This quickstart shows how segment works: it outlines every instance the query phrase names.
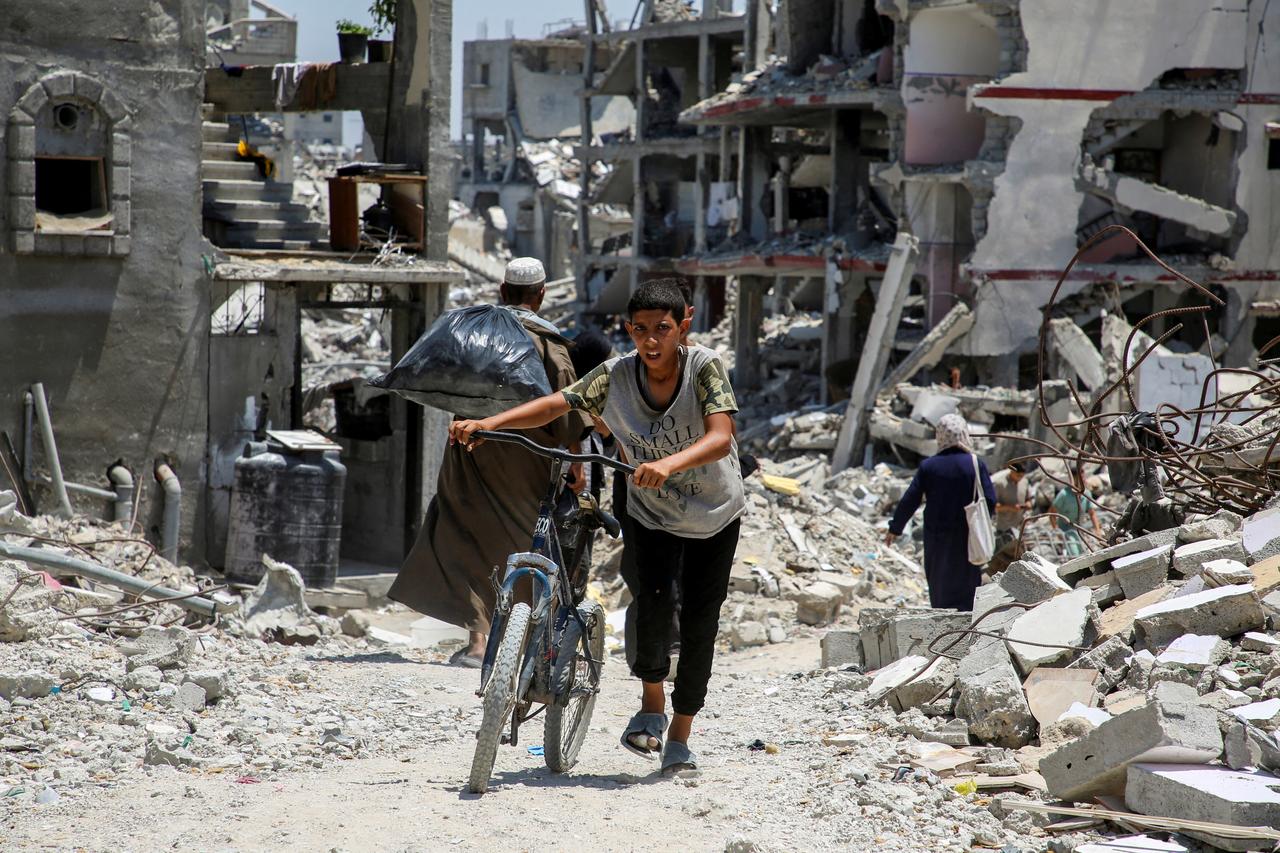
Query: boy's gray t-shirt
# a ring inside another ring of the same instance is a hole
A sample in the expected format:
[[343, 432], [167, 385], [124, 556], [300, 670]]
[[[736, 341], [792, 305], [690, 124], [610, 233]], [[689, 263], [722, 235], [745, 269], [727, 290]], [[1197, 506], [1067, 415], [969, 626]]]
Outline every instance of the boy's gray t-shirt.
[[[738, 407], [719, 354], [698, 345], [681, 349], [682, 368], [678, 387], [666, 409], [660, 412], [645, 399], [641, 362], [635, 352], [608, 360], [562, 391], [571, 407], [588, 412], [603, 419], [633, 465], [657, 460], [688, 448], [705, 434], [704, 418], [712, 413], [735, 413]], [[745, 496], [735, 439], [727, 456], [713, 463], [672, 475], [661, 490], [643, 489], [628, 483], [628, 514], [642, 526], [690, 538], [710, 538], [737, 519], [745, 509]]]

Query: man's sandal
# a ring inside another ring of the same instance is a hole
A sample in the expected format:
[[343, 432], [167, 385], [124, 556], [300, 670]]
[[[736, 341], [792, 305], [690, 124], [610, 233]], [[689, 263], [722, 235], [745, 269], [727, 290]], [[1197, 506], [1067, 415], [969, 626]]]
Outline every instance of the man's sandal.
[[[621, 745], [633, 753], [642, 757], [652, 759], [662, 751], [663, 738], [668, 722], [667, 716], [663, 713], [650, 713], [642, 712], [634, 715], [630, 720], [621, 738]], [[632, 738], [639, 735], [646, 735], [646, 743], [649, 738], [657, 739], [659, 746], [655, 749], [643, 748], [632, 742]]]
[[665, 776], [688, 770], [696, 770], [698, 766], [695, 754], [688, 749], [687, 744], [676, 741], [668, 741], [662, 751], [661, 762], [661, 771]]

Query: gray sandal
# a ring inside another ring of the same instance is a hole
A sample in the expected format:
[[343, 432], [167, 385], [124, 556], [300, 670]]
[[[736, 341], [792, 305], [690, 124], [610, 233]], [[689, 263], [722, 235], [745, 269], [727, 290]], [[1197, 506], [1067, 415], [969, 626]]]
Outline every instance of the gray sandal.
[[663, 749], [661, 759], [661, 770], [663, 774], [672, 774], [687, 770], [694, 770], [698, 769], [696, 755], [688, 749], [687, 744], [675, 741], [668, 741]]
[[[634, 715], [630, 720], [621, 738], [621, 745], [635, 754], [650, 759], [662, 751], [664, 734], [669, 721], [665, 714], [640, 712]], [[642, 748], [633, 743], [630, 739], [637, 735], [644, 735], [655, 739], [660, 743], [657, 749]]]

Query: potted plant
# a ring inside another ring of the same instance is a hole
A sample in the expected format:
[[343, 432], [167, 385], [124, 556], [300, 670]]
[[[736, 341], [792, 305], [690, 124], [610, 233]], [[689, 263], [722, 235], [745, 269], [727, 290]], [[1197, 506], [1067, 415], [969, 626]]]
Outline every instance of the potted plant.
[[345, 63], [359, 63], [364, 61], [369, 36], [372, 32], [371, 28], [347, 19], [337, 21], [337, 30], [341, 60]]
[[[396, 20], [396, 6], [397, 0], [373, 0], [368, 10], [373, 22], [373, 31], [380, 36], [384, 34], [393, 33]], [[391, 60], [393, 40], [377, 38], [368, 40], [368, 56], [369, 62], [386, 62]]]

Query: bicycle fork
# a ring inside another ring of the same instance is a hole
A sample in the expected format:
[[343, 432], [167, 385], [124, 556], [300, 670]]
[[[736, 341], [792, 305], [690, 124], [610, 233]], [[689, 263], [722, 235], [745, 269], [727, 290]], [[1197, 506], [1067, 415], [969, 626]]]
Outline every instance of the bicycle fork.
[[509, 555], [501, 584], [497, 580], [497, 568], [490, 577], [496, 594], [495, 618], [491, 625], [481, 672], [481, 683], [476, 695], [481, 697], [487, 688], [492, 672], [492, 665], [504, 632], [506, 620], [513, 605], [515, 585], [527, 575], [534, 584], [534, 603], [530, 619], [531, 630], [535, 630], [545, 619], [556, 590], [556, 565], [540, 553], [520, 552]]

